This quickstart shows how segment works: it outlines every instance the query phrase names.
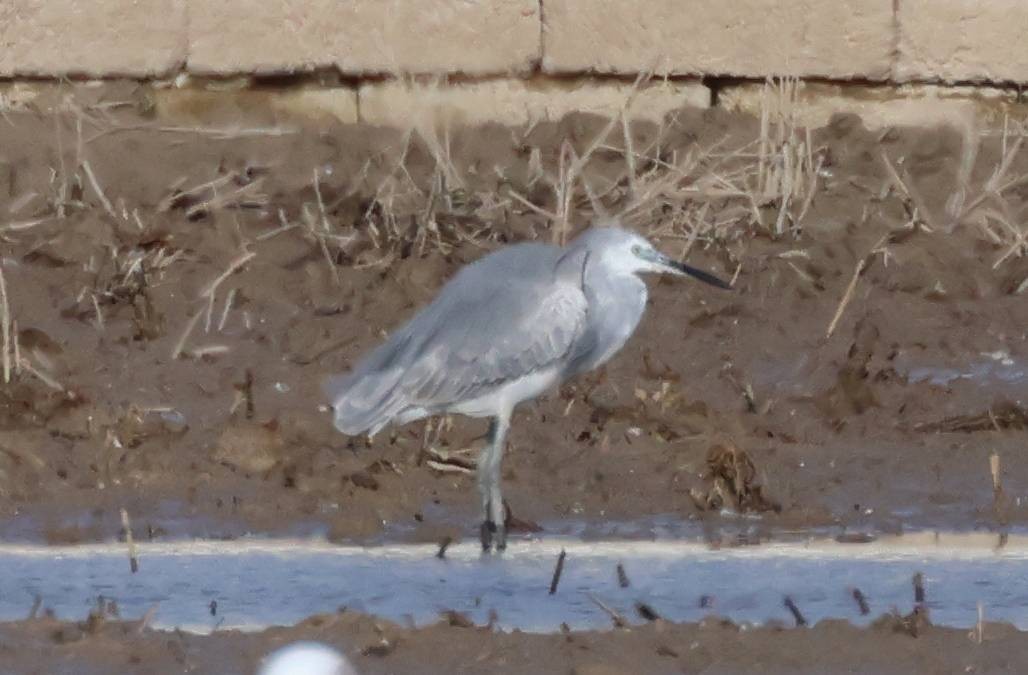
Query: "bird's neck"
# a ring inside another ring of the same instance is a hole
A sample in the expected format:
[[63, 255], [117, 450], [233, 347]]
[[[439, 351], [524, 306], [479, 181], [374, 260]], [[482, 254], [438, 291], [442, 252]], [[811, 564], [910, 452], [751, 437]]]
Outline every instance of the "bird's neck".
[[589, 301], [605, 302], [624, 304], [630, 300], [638, 300], [644, 306], [647, 298], [647, 288], [644, 282], [634, 273], [612, 271], [608, 268], [597, 267], [592, 269], [586, 268], [584, 290]]
[[589, 322], [591, 330], [595, 331], [597, 350], [591, 367], [599, 366], [618, 352], [635, 330], [645, 309], [647, 300], [647, 288], [644, 282], [632, 273], [611, 273], [606, 270], [595, 270], [591, 275], [587, 269], [588, 278], [584, 289], [589, 305]]

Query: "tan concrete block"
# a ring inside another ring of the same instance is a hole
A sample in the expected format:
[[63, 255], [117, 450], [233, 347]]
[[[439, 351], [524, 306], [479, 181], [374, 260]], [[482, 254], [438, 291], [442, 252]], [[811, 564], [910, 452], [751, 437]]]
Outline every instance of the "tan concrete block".
[[[578, 111], [610, 116], [620, 112], [630, 97], [632, 85], [618, 82], [599, 83], [586, 80], [557, 80], [538, 78], [532, 80], [506, 79], [439, 86], [421, 85], [397, 81], [364, 84], [359, 89], [360, 122], [379, 125], [406, 127], [427, 123], [480, 124], [491, 122], [514, 125], [559, 119], [569, 113]], [[686, 106], [707, 108], [710, 104], [710, 90], [702, 84], [685, 82], [658, 82], [640, 88], [632, 99], [629, 114], [631, 118], [659, 121], [670, 111]]]
[[1016, 82], [1028, 82], [1028, 51], [1025, 47], [1025, 40], [1028, 35], [1028, 3], [1021, 0], [902, 0], [898, 5], [899, 47], [895, 75], [900, 81], [916, 80]]
[[335, 65], [348, 74], [385, 73], [461, 73], [480, 75], [527, 71], [541, 57], [539, 0], [190, 0], [189, 69], [204, 74], [246, 72], [269, 73], [296, 72]]
[[156, 116], [166, 123], [180, 125], [197, 125], [211, 127], [233, 127], [282, 124], [291, 120], [314, 119], [333, 119], [350, 125], [358, 122], [356, 89], [346, 87], [319, 88], [303, 87], [278, 90], [245, 89], [214, 91], [187, 87], [157, 89], [153, 91]]
[[543, 68], [549, 72], [574, 72], [633, 73], [653, 69], [656, 74], [699, 74], [759, 77], [778, 75], [884, 79], [890, 75], [894, 43], [893, 0], [734, 0], [730, 2], [705, 0], [546, 0], [544, 7]]
[[0, 4], [0, 76], [48, 76], [83, 75], [92, 77], [127, 76], [143, 77], [164, 75], [178, 68], [185, 60], [186, 32], [185, 0], [3, 0]]
[[1017, 101], [1016, 93], [1001, 89], [965, 86], [957, 87], [917, 84], [871, 86], [800, 82], [794, 99], [782, 106], [776, 94], [770, 94], [762, 84], [741, 84], [719, 90], [719, 105], [728, 110], [745, 112], [759, 117], [765, 105], [774, 114], [786, 107], [785, 113], [793, 116], [798, 125], [813, 128], [825, 126], [834, 113], [852, 113], [861, 117], [865, 126], [870, 129], [883, 129], [894, 126], [929, 127], [947, 125], [954, 127], [969, 137], [981, 132], [1002, 128], [1005, 119], [1018, 120], [1028, 118], [1028, 105]]

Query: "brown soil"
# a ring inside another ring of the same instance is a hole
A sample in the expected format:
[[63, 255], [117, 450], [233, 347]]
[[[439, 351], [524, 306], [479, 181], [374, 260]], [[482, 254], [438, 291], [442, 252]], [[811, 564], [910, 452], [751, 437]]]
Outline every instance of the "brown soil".
[[5, 672], [89, 675], [93, 673], [252, 673], [264, 654], [295, 640], [316, 640], [344, 651], [362, 675], [381, 673], [429, 675], [456, 673], [502, 673], [596, 675], [697, 673], [718, 674], [753, 672], [754, 666], [767, 673], [854, 673], [884, 675], [895, 673], [1023, 673], [1028, 666], [1025, 635], [1007, 624], [984, 623], [981, 642], [973, 632], [922, 625], [915, 638], [901, 618], [887, 615], [866, 630], [841, 621], [824, 621], [811, 628], [741, 627], [714, 617], [697, 624], [671, 624], [660, 621], [628, 629], [547, 635], [498, 632], [470, 625], [456, 616], [424, 629], [407, 629], [351, 613], [313, 617], [295, 627], [270, 629], [259, 634], [224, 631], [204, 636], [139, 629], [139, 622], [88, 621], [77, 624], [38, 619], [0, 625], [0, 646]]
[[[552, 235], [549, 218], [510, 196], [512, 190], [547, 211], [558, 211], [554, 191], [538, 170], [555, 173], [565, 139], [582, 155], [606, 122], [582, 115], [520, 131], [497, 127], [452, 130], [446, 154], [400, 132], [309, 121], [288, 135], [191, 133], [154, 119], [142, 88], [128, 84], [78, 90], [72, 111], [6, 110], [0, 124], [0, 254], [22, 361], [28, 364], [0, 389], [0, 533], [55, 542], [111, 539], [120, 531], [119, 509], [127, 508], [139, 536], [323, 532], [336, 539], [394, 538], [428, 540], [473, 534], [479, 517], [472, 475], [436, 471], [422, 451], [426, 436], [439, 457], [481, 444], [485, 423], [456, 418], [439, 433], [416, 424], [381, 434], [370, 443], [336, 433], [319, 390], [324, 375], [341, 372], [422, 304], [462, 265], [507, 242]], [[696, 227], [689, 262], [738, 281], [729, 293], [684, 280], [652, 279], [651, 307], [630, 344], [602, 372], [589, 374], [517, 412], [504, 465], [505, 493], [516, 516], [551, 530], [661, 516], [716, 525], [732, 519], [693, 498], [711, 490], [710, 449], [718, 445], [745, 450], [748, 489], [758, 488], [761, 528], [1013, 525], [1028, 520], [1028, 464], [1012, 459], [1025, 448], [1025, 380], [912, 381], [908, 371], [921, 365], [967, 371], [1001, 353], [1023, 369], [1028, 362], [1027, 259], [1015, 254], [993, 267], [1011, 245], [1000, 218], [1018, 228], [1028, 187], [1017, 183], [986, 204], [996, 217], [977, 211], [948, 231], [945, 205], [959, 185], [960, 136], [947, 130], [870, 132], [857, 119], [841, 116], [811, 136], [823, 171], [807, 214], [785, 236], [769, 236], [781, 202], [683, 196], [696, 177], [681, 180], [630, 221], [676, 254]], [[664, 128], [637, 126], [632, 147], [668, 163], [705, 148], [748, 151], [699, 165], [727, 173], [752, 164], [758, 121], [717, 111], [683, 111]], [[585, 175], [608, 208], [616, 209], [631, 196], [619, 131], [589, 161]], [[966, 200], [971, 203], [1002, 159], [1001, 139], [989, 137], [980, 147]], [[867, 261], [831, 338], [825, 335], [860, 261]], [[1004, 503], [995, 509], [989, 456], [1000, 454]], [[571, 221], [575, 229], [588, 222], [588, 201], [579, 185]], [[1028, 154], [1015, 156], [1006, 178], [1028, 175]], [[882, 153], [898, 168], [910, 196], [890, 179]], [[664, 165], [639, 158], [637, 182]], [[718, 642], [722, 630], [674, 629]], [[783, 644], [805, 645], [807, 633], [784, 633]], [[658, 641], [655, 631], [639, 631], [625, 640]], [[552, 649], [578, 649], [548, 637]]]

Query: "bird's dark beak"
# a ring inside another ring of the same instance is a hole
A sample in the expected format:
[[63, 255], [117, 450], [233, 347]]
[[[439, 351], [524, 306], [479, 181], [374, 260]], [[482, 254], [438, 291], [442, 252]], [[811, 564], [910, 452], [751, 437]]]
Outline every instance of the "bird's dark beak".
[[672, 273], [691, 276], [713, 286], [724, 289], [730, 289], [733, 287], [727, 282], [710, 273], [680, 262], [666, 256], [661, 256], [660, 262], [669, 269]]

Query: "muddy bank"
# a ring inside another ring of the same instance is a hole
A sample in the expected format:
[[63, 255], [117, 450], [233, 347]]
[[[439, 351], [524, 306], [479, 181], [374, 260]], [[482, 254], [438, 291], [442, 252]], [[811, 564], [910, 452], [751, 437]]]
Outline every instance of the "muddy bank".
[[[1028, 520], [1028, 465], [1015, 459], [1026, 441], [1028, 266], [1019, 241], [1028, 159], [1014, 140], [990, 137], [970, 156], [954, 132], [901, 129], [871, 133], [850, 116], [809, 134], [781, 122], [761, 141], [759, 120], [713, 111], [682, 111], [662, 126], [637, 126], [627, 144], [619, 126], [582, 115], [523, 129], [488, 127], [433, 134], [269, 118], [260, 128], [173, 125], [154, 117], [145, 92], [129, 84], [87, 90], [57, 113], [26, 106], [5, 110], [0, 126], [0, 249], [12, 323], [10, 382], [0, 386], [0, 531], [7, 537], [67, 543], [115, 538], [125, 507], [140, 538], [325, 533], [336, 540], [427, 539], [473, 534], [478, 517], [470, 466], [486, 426], [457, 417], [430, 428], [420, 423], [382, 433], [370, 442], [335, 433], [319, 389], [323, 375], [343, 371], [425, 301], [462, 265], [507, 242], [569, 237], [601, 207], [651, 236], [666, 251], [736, 281], [730, 294], [682, 280], [651, 280], [651, 307], [632, 341], [607, 367], [517, 410], [504, 465], [505, 493], [524, 530], [664, 517], [710, 525], [735, 522], [731, 507], [758, 511], [745, 528], [901, 529], [909, 526], [1002, 527]], [[996, 452], [1002, 490], [996, 490], [989, 466]], [[746, 459], [721, 461], [728, 446], [744, 451]]]
[[253, 673], [263, 654], [295, 640], [316, 640], [343, 650], [362, 674], [383, 673], [430, 675], [437, 673], [573, 673], [577, 675], [613, 675], [623, 673], [748, 673], [756, 663], [768, 673], [813, 673], [836, 672], [871, 673], [1003, 673], [1023, 671], [1027, 666], [1024, 634], [1005, 624], [983, 623], [980, 642], [977, 630], [942, 629], [910, 617], [886, 615], [864, 630], [840, 621], [826, 621], [809, 628], [741, 626], [713, 617], [696, 624], [671, 624], [659, 620], [627, 629], [546, 635], [496, 632], [453, 613], [431, 627], [413, 630], [347, 612], [314, 617], [294, 627], [272, 629], [259, 633], [219, 632], [206, 636], [141, 629], [140, 621], [93, 618], [80, 623], [62, 623], [45, 617], [0, 625], [0, 647], [7, 673], [165, 673], [180, 672], [238, 674]]

